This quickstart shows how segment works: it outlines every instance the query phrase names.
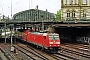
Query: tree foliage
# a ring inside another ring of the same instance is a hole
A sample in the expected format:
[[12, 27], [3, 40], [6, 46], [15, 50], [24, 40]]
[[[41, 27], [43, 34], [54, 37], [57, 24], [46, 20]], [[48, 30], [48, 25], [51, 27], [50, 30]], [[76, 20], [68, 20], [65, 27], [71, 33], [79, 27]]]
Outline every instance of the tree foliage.
[[56, 17], [56, 21], [61, 21], [61, 10], [57, 11]]

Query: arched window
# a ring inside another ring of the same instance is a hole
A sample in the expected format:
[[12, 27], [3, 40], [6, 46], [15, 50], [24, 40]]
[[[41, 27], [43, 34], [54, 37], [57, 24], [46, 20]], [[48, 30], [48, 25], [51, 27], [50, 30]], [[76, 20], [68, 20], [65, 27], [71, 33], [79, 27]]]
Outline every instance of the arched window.
[[75, 11], [72, 11], [72, 16], [74, 19], [75, 15]]

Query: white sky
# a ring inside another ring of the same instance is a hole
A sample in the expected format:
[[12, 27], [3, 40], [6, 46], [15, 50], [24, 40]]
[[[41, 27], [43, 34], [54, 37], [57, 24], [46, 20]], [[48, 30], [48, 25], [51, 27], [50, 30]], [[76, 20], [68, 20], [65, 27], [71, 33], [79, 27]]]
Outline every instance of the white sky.
[[[36, 6], [36, 5], [40, 6], [38, 7], [40, 10], [44, 10], [48, 9], [48, 11], [52, 13], [56, 13], [58, 9], [59, 10], [61, 7], [61, 0], [16, 0], [12, 0], [12, 15], [21, 11], [28, 10], [30, 6], [31, 10], [33, 7], [33, 10]], [[7, 15], [11, 16], [11, 0], [0, 0], [0, 15], [5, 14], [3, 15], [9, 16]], [[30, 5], [29, 6], [29, 1], [30, 1]], [[4, 13], [3, 14], [3, 12], [4, 12]]]

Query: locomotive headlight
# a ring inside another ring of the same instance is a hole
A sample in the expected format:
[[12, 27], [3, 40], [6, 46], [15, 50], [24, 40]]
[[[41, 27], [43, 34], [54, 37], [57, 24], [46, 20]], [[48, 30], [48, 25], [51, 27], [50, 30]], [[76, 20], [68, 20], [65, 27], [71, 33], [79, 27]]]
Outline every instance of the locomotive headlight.
[[50, 44], [50, 46], [51, 46], [51, 45]]
[[60, 46], [59, 44], [58, 46]]
[[48, 43], [51, 44], [53, 44], [53, 42]]
[[60, 42], [56, 42], [56, 44], [60, 44]]

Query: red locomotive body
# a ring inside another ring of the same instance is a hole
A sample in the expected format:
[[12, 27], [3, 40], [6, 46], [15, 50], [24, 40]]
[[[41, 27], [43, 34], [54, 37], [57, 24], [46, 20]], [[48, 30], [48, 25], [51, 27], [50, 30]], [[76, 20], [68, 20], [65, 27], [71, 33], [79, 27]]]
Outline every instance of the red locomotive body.
[[34, 32], [30, 32], [30, 30], [26, 30], [22, 32], [26, 35], [24, 36], [22, 36], [22, 40], [26, 41], [39, 47], [41, 47], [45, 49], [46, 50], [54, 51], [58, 51], [60, 47], [60, 43], [59, 34], [55, 33], [44, 33]]

